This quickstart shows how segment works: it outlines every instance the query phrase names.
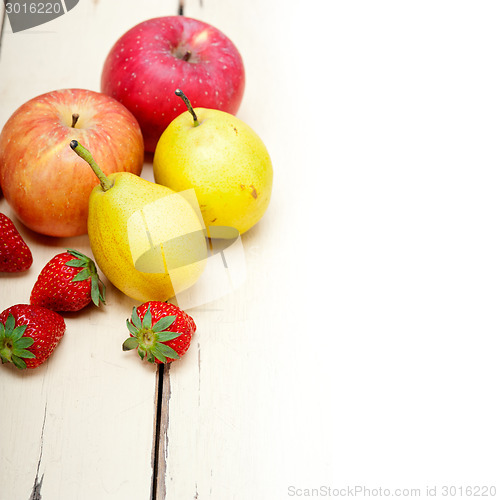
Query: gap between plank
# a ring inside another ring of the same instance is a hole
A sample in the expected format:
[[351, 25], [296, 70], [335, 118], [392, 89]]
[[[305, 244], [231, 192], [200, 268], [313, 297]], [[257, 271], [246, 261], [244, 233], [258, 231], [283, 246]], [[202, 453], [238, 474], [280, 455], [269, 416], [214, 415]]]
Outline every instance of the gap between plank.
[[0, 9], [1, 13], [0, 18], [0, 58], [1, 56], [1, 50], [2, 42], [5, 30], [7, 19], [5, 5], [3, 2], [0, 2]]
[[151, 492], [151, 500], [164, 500], [166, 495], [166, 485], [165, 481], [166, 473], [166, 462], [168, 454], [168, 436], [167, 434], [169, 422], [169, 402], [171, 394], [170, 375], [170, 363], [158, 365], [157, 373], [156, 408], [155, 425], [153, 447], [153, 470]]
[[[185, 0], [179, 0], [179, 6], [178, 4], [177, 14], [181, 16], [185, 15], [184, 14], [185, 8]], [[203, 6], [203, 0], [199, 0], [199, 4], [202, 9]]]
[[45, 405], [44, 415], [41, 432], [40, 443], [40, 448], [39, 459], [37, 465], [36, 474], [32, 491], [31, 495], [29, 500], [41, 500], [41, 489], [44, 477], [44, 473], [39, 480], [40, 465], [42, 460], [44, 439], [44, 434], [47, 412], [47, 401]]

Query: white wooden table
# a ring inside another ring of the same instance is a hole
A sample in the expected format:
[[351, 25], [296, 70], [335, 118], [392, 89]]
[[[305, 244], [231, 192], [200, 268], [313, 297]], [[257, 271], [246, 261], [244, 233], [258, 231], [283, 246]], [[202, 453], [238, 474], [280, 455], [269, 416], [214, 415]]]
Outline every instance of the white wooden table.
[[[426, 496], [429, 488], [442, 498], [446, 487], [498, 487], [497, 337], [498, 333], [498, 45], [496, 2], [402, 1], [314, 2], [274, 0], [185, 0], [185, 14], [216, 25], [236, 43], [246, 63], [247, 87], [238, 116], [252, 126], [267, 144], [275, 167], [274, 193], [266, 216], [243, 240], [248, 278], [236, 292], [189, 311], [199, 327], [187, 356], [162, 372], [120, 349], [133, 303], [108, 284], [108, 306], [65, 316], [68, 330], [55, 355], [39, 369], [24, 373], [0, 366], [0, 500], [168, 499], [273, 500], [309, 496], [388, 496]], [[82, 0], [71, 12], [45, 25], [15, 34], [4, 20], [0, 51], [0, 127], [17, 107], [34, 96], [57, 88], [78, 87], [99, 90], [101, 66], [113, 42], [130, 27], [147, 18], [178, 13], [178, 0]], [[52, 256], [69, 246], [91, 253], [87, 238], [55, 239], [38, 236], [18, 224], [35, 257], [31, 270], [22, 276], [0, 276], [0, 310], [26, 300], [39, 271]], [[150, 158], [142, 176], [153, 178]], [[13, 215], [3, 198], [0, 211]], [[455, 496], [465, 496], [467, 489], [454, 490]]]

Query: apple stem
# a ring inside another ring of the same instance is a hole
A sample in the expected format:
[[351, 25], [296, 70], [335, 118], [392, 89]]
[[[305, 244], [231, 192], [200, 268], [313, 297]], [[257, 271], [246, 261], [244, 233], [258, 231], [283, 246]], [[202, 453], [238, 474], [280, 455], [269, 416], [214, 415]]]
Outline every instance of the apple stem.
[[176, 95], [182, 98], [182, 99], [186, 105], [188, 110], [191, 114], [193, 117], [194, 122], [194, 126], [196, 126], [200, 125], [200, 122], [199, 122], [196, 114], [189, 100], [181, 89], [176, 89], [175, 92]]
[[71, 127], [74, 128], [75, 128], [77, 122], [79, 118], [79, 114], [75, 113], [73, 113], [72, 116], [72, 122]]
[[189, 50], [187, 50], [182, 59], [183, 61], [188, 62], [192, 54], [193, 53]]
[[70, 147], [74, 150], [76, 154], [86, 161], [90, 166], [98, 178], [102, 188], [104, 192], [108, 190], [114, 185], [103, 172], [94, 160], [90, 152], [75, 140], [70, 141]]

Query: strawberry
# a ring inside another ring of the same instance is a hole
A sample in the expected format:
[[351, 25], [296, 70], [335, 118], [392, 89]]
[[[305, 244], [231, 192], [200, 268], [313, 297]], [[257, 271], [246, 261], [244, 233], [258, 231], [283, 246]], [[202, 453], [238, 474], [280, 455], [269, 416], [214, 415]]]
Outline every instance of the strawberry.
[[78, 311], [92, 302], [98, 307], [100, 302], [105, 303], [105, 285], [100, 281], [94, 261], [85, 255], [75, 250], [67, 250], [67, 252], [58, 254], [51, 259], [42, 270], [32, 290], [30, 300], [31, 305], [38, 305], [56, 311]]
[[11, 219], [4, 214], [0, 212], [0, 272], [20, 272], [29, 269], [33, 261], [32, 253], [15, 226]]
[[133, 308], [131, 320], [127, 320], [127, 326], [131, 336], [123, 344], [123, 351], [137, 349], [142, 361], [145, 357], [149, 362], [162, 363], [169, 363], [183, 356], [190, 346], [192, 335], [196, 330], [196, 326], [192, 318], [178, 307], [170, 303], [157, 301], [150, 301]]
[[2, 363], [13, 362], [18, 369], [35, 368], [42, 364], [52, 353], [65, 333], [65, 323], [63, 318], [57, 313], [42, 307], [25, 304], [19, 304], [9, 307], [0, 314], [0, 356]]

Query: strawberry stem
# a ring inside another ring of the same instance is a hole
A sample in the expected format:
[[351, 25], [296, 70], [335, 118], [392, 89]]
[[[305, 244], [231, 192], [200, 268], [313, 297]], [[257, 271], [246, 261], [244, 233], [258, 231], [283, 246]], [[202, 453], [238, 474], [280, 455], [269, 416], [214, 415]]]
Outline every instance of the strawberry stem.
[[90, 166], [98, 178], [102, 187], [103, 191], [109, 190], [113, 185], [113, 184], [104, 173], [97, 164], [88, 150], [75, 140], [70, 141], [70, 146], [76, 154], [86, 161]]

